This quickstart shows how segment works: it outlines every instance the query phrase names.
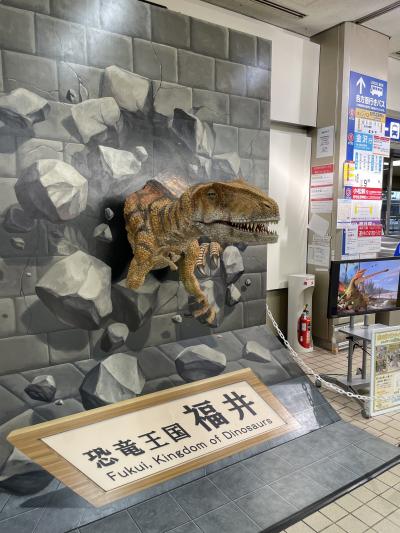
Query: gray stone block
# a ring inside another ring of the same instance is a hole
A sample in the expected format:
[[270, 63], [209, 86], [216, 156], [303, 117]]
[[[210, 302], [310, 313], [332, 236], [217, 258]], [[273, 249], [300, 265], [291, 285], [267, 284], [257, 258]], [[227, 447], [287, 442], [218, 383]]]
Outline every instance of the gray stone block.
[[52, 420], [63, 417], [82, 412], [86, 411], [85, 410], [81, 402], [73, 398], [67, 398], [61, 403], [56, 401], [56, 402], [49, 404], [45, 404], [40, 406], [36, 408], [35, 412], [46, 420]]
[[229, 30], [229, 58], [233, 61], [249, 65], [257, 65], [257, 38], [251, 35], [233, 30]]
[[152, 42], [137, 38], [135, 38], [133, 48], [133, 68], [134, 72], [151, 79], [156, 80], [161, 80], [171, 82], [177, 82], [178, 78], [177, 67], [177, 50], [172, 47]]
[[99, 0], [51, 0], [51, 14], [56, 17], [67, 20], [91, 26], [99, 26]]
[[222, 26], [216, 25], [196, 19], [191, 19], [191, 48], [196, 52], [218, 58], [224, 59], [228, 58], [228, 29]]
[[15, 205], [17, 201], [14, 188], [17, 180], [14, 178], [0, 178], [0, 214], [4, 214], [8, 210], [10, 206]]
[[[103, 359], [111, 354], [105, 351], [102, 347], [102, 341], [106, 330], [104, 329], [89, 331], [90, 351], [90, 357], [99, 360]], [[124, 344], [118, 348], [118, 352], [124, 352], [128, 350], [128, 349]]]
[[72, 329], [74, 330], [52, 332], [48, 334], [48, 339], [50, 358], [50, 364], [57, 364], [71, 362], [84, 359], [90, 357], [89, 338], [88, 331], [84, 330]]
[[[38, 223], [34, 229], [29, 234], [29, 236], [25, 235], [23, 239], [19, 233], [10, 233], [2, 226], [0, 226], [0, 254], [3, 258], [30, 257], [27, 263], [33, 258], [38, 255], [43, 255], [47, 254], [47, 239], [46, 228], [43, 223]], [[24, 247], [19, 248], [14, 246], [15, 242], [15, 239], [22, 239], [25, 244]]]
[[0, 5], [0, 48], [10, 49], [21, 52], [35, 53], [35, 41], [34, 18], [34, 14], [31, 12]]
[[267, 323], [266, 322], [266, 301], [264, 297], [263, 299], [244, 302], [244, 327], [248, 327]]
[[18, 139], [17, 159], [18, 167], [18, 174], [20, 174], [35, 162], [41, 159], [54, 159], [63, 160], [63, 146], [62, 142], [43, 139], [32, 138], [28, 139], [22, 137]]
[[254, 159], [254, 170], [253, 175], [254, 185], [265, 191], [269, 190], [268, 189], [269, 162], [266, 160], [262, 160]]
[[57, 384], [57, 390], [55, 399], [63, 399], [75, 397], [75, 398], [79, 397], [79, 388], [82, 382], [84, 375], [74, 364], [67, 363], [55, 365], [50, 367], [33, 370], [24, 371], [22, 376], [30, 382], [37, 376], [45, 373], [52, 376]]
[[35, 225], [35, 221], [28, 216], [18, 205], [14, 205], [7, 210], [3, 224], [4, 229], [9, 232], [25, 233], [29, 233], [33, 229]]
[[264, 129], [270, 129], [270, 102], [268, 101], [262, 101], [260, 102], [261, 112], [261, 128]]
[[49, 5], [50, 0], [3, 0], [2, 3], [6, 5], [12, 6], [20, 9], [24, 9], [36, 12], [39, 12], [47, 14], [51, 11]]
[[257, 37], [258, 51], [258, 66], [270, 70], [271, 68], [272, 46], [272, 41], [268, 40]]
[[193, 106], [196, 115], [199, 119], [204, 121], [221, 123], [226, 124], [229, 122], [229, 96], [225, 94], [199, 89], [193, 89]]
[[234, 152], [238, 152], [238, 129], [232, 126], [220, 124], [213, 124], [213, 128], [215, 133], [215, 139], [214, 154], [220, 154]]
[[16, 334], [16, 322], [15, 309], [14, 302], [12, 298], [0, 298], [0, 337], [10, 337]]
[[178, 50], [178, 79], [181, 84], [202, 89], [214, 90], [215, 86], [215, 60], [209, 57], [182, 50]]
[[230, 121], [232, 125], [248, 128], [259, 128], [260, 122], [260, 104], [259, 100], [247, 98], [239, 96], [230, 96]]
[[190, 44], [190, 32], [189, 17], [175, 12], [160, 8], [156, 6], [151, 6], [152, 40], [158, 42], [181, 48], [189, 48]]
[[179, 324], [175, 324], [172, 320], [174, 313], [151, 317], [153, 318], [135, 332], [130, 334], [126, 344], [133, 350], [138, 351], [144, 347], [155, 346], [175, 341], [177, 337], [177, 328], [183, 325]]
[[161, 283], [157, 296], [154, 313], [158, 315], [169, 313], [176, 313], [178, 310], [178, 302], [179, 282], [171, 280], [166, 280]]
[[80, 142], [81, 139], [72, 116], [72, 105], [58, 102], [50, 102], [50, 109], [49, 114], [46, 120], [35, 124], [33, 128], [35, 137], [40, 138], [44, 138], [69, 142]]
[[178, 85], [166, 82], [153, 81], [153, 86], [154, 110], [158, 113], [167, 117], [173, 117], [175, 108], [183, 109], [185, 111], [190, 111], [192, 104], [192, 92], [191, 88]]
[[17, 336], [1, 339], [0, 340], [0, 374], [5, 374], [13, 372], [17, 372], [29, 368], [41, 368], [49, 365], [49, 353], [47, 343], [47, 338], [46, 334], [41, 334], [37, 335], [29, 335]]
[[16, 176], [16, 141], [15, 137], [11, 136], [0, 135], [0, 176], [8, 178]]
[[259, 130], [253, 130], [241, 128], [239, 130], [239, 156], [247, 158], [269, 159], [269, 148], [270, 138], [269, 131]]
[[0, 258], [0, 294], [2, 297], [9, 296], [20, 296], [21, 293], [27, 295], [33, 294], [35, 290], [35, 286], [37, 277], [36, 272], [36, 263], [35, 258], [13, 257], [8, 258]]
[[129, 37], [95, 29], [87, 28], [87, 47], [88, 63], [93, 66], [104, 68], [111, 65], [115, 65], [128, 70], [132, 71], [133, 65], [132, 39]]
[[214, 329], [212, 333], [218, 333], [227, 332], [238, 329], [242, 328], [244, 324], [244, 311], [243, 302], [239, 302], [233, 307], [226, 307], [225, 309], [224, 318], [220, 326]]
[[258, 68], [252, 67], [247, 67], [247, 95], [250, 97], [258, 98], [266, 100], [270, 100], [270, 71]]
[[5, 91], [11, 91], [19, 87], [25, 88], [49, 100], [58, 100], [58, 85], [56, 61], [45, 58], [4, 50], [3, 53], [3, 65], [4, 87]]
[[221, 92], [239, 95], [246, 95], [246, 67], [243, 65], [226, 61], [216, 60], [216, 89]]
[[140, 367], [147, 380], [151, 380], [161, 378], [175, 373], [176, 371], [174, 363], [159, 349], [156, 347], [150, 346], [152, 347], [145, 348], [136, 353]]
[[36, 17], [36, 29], [38, 53], [44, 56], [65, 61], [72, 61], [78, 63], [86, 63], [86, 54], [85, 29], [82, 25], [39, 14]]
[[79, 100], [98, 98], [100, 97], [102, 79], [103, 75], [103, 70], [97, 68], [80, 65], [69, 62], [58, 62], [58, 70], [59, 90], [60, 100], [64, 102], [70, 102], [67, 98], [67, 93], [72, 90], [78, 96]]
[[150, 40], [151, 31], [150, 6], [142, 2], [133, 0], [114, 0], [111, 2], [108, 0], [101, 0], [100, 16], [101, 24], [103, 28], [116, 33], [129, 35], [130, 36], [139, 37]]
[[43, 401], [50, 402], [54, 399], [56, 391], [56, 384], [53, 376], [49, 375], [40, 375], [35, 377], [31, 383], [27, 385], [24, 391], [31, 399], [39, 401]]
[[17, 334], [29, 334], [44, 333], [61, 330], [69, 329], [69, 326], [61, 322], [57, 318], [39, 299], [36, 295], [28, 295], [15, 297], [15, 305], [17, 324]]
[[[235, 285], [239, 289], [241, 293], [241, 297], [242, 301], [246, 301], [259, 299], [265, 297], [265, 291], [262, 286], [262, 277], [261, 273], [250, 273], [246, 272], [236, 281]], [[250, 285], [245, 284], [247, 280], [251, 281]]]
[[25, 411], [26, 407], [25, 403], [20, 398], [6, 388], [3, 384], [0, 388], [0, 400], [2, 407], [0, 414], [0, 425], [19, 415]]
[[267, 245], [251, 245], [246, 248], [242, 253], [245, 274], [246, 273], [266, 272], [267, 264]]

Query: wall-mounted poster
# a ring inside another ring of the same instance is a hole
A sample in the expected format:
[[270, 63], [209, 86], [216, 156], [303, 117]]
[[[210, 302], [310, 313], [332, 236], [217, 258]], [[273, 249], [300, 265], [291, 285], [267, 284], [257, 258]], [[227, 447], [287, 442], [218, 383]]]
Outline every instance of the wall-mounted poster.
[[378, 415], [383, 413], [400, 409], [400, 325], [379, 330], [373, 332], [371, 343], [372, 347], [371, 368], [371, 396], [375, 399], [370, 402], [370, 416]]

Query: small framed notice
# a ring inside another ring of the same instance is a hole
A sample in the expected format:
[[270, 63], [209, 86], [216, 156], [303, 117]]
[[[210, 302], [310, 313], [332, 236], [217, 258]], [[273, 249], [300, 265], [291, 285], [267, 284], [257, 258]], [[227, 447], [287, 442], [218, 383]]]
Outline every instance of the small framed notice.
[[371, 363], [371, 395], [375, 398], [370, 403], [370, 416], [378, 415], [392, 411], [400, 410], [400, 326], [395, 326], [377, 330], [373, 332], [371, 343], [372, 352]]
[[298, 428], [299, 424], [249, 368], [148, 395], [11, 432], [7, 438], [12, 444], [93, 505], [100, 506], [239, 452], [254, 445]]

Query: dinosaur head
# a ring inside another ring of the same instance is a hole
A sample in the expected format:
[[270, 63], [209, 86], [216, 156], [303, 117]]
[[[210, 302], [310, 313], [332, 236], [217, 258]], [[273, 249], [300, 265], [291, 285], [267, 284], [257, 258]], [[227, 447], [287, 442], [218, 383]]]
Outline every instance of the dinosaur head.
[[195, 227], [203, 235], [224, 243], [272, 243], [278, 241], [278, 234], [271, 227], [279, 221], [279, 209], [277, 203], [264, 192], [242, 180], [223, 182], [211, 182], [191, 187], [187, 192], [191, 195], [192, 215], [192, 220]]

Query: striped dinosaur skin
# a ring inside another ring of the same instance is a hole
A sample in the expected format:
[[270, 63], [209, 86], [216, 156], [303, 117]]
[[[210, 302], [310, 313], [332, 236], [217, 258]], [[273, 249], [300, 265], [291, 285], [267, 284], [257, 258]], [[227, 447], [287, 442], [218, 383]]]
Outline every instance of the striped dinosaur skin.
[[212, 241], [224, 245], [238, 243], [272, 243], [277, 241], [279, 235], [268, 227], [279, 222], [279, 208], [275, 201], [262, 191], [241, 180], [203, 183], [189, 187], [179, 198], [174, 197], [169, 191], [158, 182], [150, 180], [141, 190], [130, 195], [125, 201], [124, 214], [128, 239], [134, 253], [127, 276], [127, 286], [132, 289], [137, 289], [144, 283], [146, 275], [152, 270], [169, 266], [173, 270], [179, 269], [180, 278], [187, 292], [195, 297], [200, 306], [193, 316], [204, 316], [210, 325], [215, 321], [216, 310], [209, 303], [195, 275], [196, 262], [200, 253], [199, 237], [208, 237]]

